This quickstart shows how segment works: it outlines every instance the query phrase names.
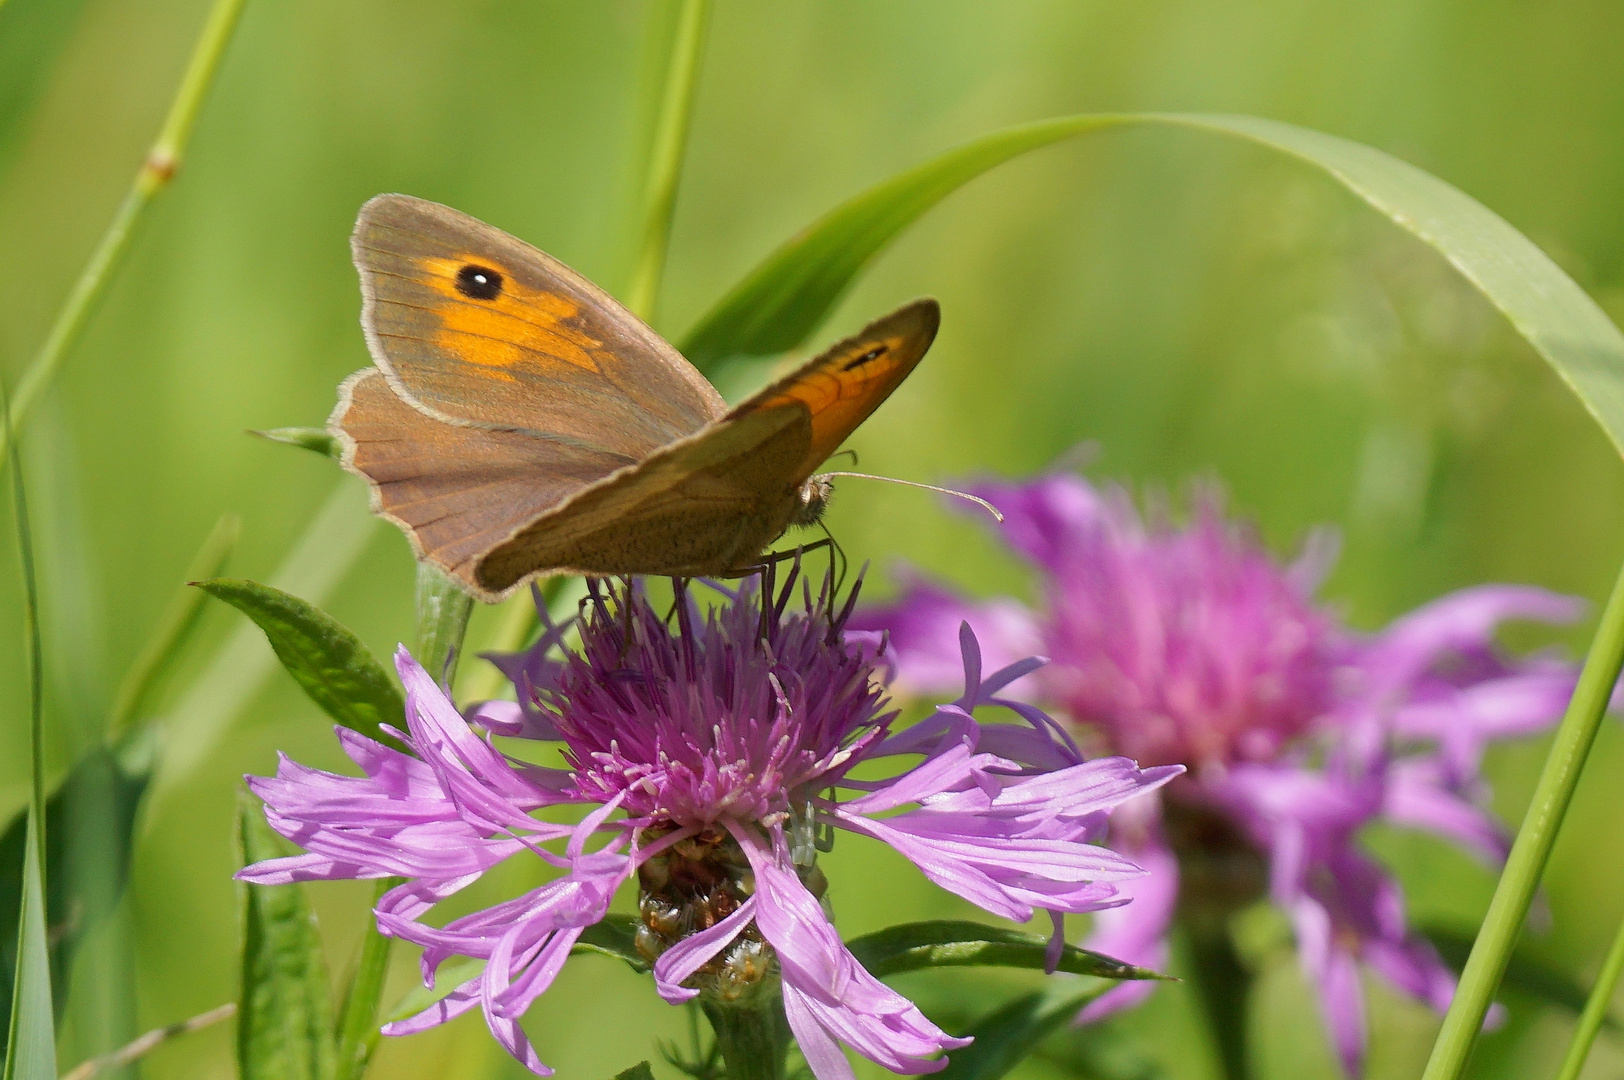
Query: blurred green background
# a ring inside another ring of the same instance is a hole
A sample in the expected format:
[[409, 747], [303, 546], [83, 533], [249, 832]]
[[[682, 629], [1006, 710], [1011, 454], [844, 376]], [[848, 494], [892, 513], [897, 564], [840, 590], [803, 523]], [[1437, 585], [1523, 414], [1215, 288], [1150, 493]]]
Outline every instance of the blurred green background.
[[[1304, 167], [1206, 135], [1158, 130], [1104, 134], [1016, 160], [956, 195], [885, 253], [813, 344], [919, 293], [942, 299], [944, 327], [930, 360], [852, 440], [866, 471], [924, 480], [1035, 470], [1083, 439], [1100, 444], [1094, 475], [1176, 490], [1191, 475], [1216, 476], [1283, 555], [1320, 521], [1341, 528], [1345, 553], [1324, 594], [1366, 629], [1448, 589], [1488, 580], [1536, 583], [1600, 600], [1623, 553], [1624, 472], [1598, 430], [1554, 376], [1437, 256]], [[245, 429], [322, 422], [340, 378], [367, 363], [346, 240], [357, 206], [374, 192], [401, 191], [450, 203], [535, 243], [615, 291], [628, 278], [644, 150], [671, 13], [667, 3], [515, 0], [251, 0], [180, 177], [145, 221], [127, 264], [23, 442], [43, 566], [52, 773], [100, 738], [110, 697], [219, 514], [239, 512], [244, 532], [230, 572], [267, 580], [318, 512], [362, 549], [325, 604], [383, 655], [411, 634], [411, 560], [398, 532], [363, 524], [365, 491], [318, 457], [244, 436]], [[960, 141], [1015, 122], [1084, 110], [1253, 112], [1361, 140], [1414, 162], [1479, 198], [1540, 244], [1619, 320], [1624, 306], [1624, 7], [1592, 0], [1372, 0], [1363, 4], [1182, 0], [718, 1], [708, 44], [657, 328], [675, 337], [764, 253], [837, 201]], [[252, 648], [204, 692], [187, 686], [245, 620], [220, 606], [165, 700], [165, 758], [141, 828], [130, 896], [84, 957], [63, 1041], [64, 1065], [235, 996], [232, 808], [241, 773], [273, 770], [277, 748], [309, 763], [340, 766], [326, 720], [279, 671], [260, 681]], [[0, 11], [0, 365], [14, 385], [154, 136], [207, 6], [205, 0], [13, 0]], [[1624, 809], [1613, 796], [1624, 736], [1606, 728], [1553, 861], [1530, 951], [1587, 984], [1624, 905]], [[685, 1032], [685, 1017], [608, 959], [583, 958], [532, 1011], [526, 1027], [562, 1077], [605, 1077]], [[829, 522], [851, 555], [877, 563], [876, 590], [901, 558], [987, 594], [1027, 587], [981, 526], [912, 491], [845, 481]], [[964, 911], [888, 852], [848, 837], [826, 864], [844, 933]], [[1287, 947], [1263, 937], [1253, 1018], [1259, 1078], [1336, 1075]], [[1209, 1076], [1208, 1043], [1178, 985], [1098, 1039], [1109, 1075]], [[1369, 840], [1400, 871], [1415, 914], [1469, 927], [1486, 904], [1492, 876], [1445, 845], [1386, 831]], [[450, 1080], [520, 1076], [474, 1015], [432, 1034], [385, 1042], [372, 1076]], [[27, 799], [26, 697], [16, 573], [0, 575], [0, 812]], [[1572, 1016], [1511, 996], [1511, 1022], [1478, 1051], [1476, 1077], [1541, 1075], [1555, 1069]], [[1416, 1076], [1436, 1026], [1429, 1012], [1377, 988], [1371, 1076]], [[153, 1079], [231, 1074], [229, 1024], [162, 1048], [142, 1068]], [[363, 921], [365, 887], [313, 888], [335, 974], [349, 965]], [[993, 1004], [1021, 979], [954, 972], [908, 983], [925, 1005]], [[1496, 750], [1489, 764], [1499, 810], [1519, 816], [1544, 750], [1537, 741]], [[1586, 1076], [1624, 1076], [1624, 1043], [1604, 1034]], [[1065, 1038], [1015, 1075], [1070, 1076]], [[723, 383], [730, 397], [765, 375], [758, 367]], [[393, 977], [403, 990], [414, 976], [404, 948]], [[469, 641], [477, 645], [494, 621], [480, 612]], [[520, 887], [521, 866], [484, 893]], [[1582, 649], [1583, 626], [1553, 645]]]

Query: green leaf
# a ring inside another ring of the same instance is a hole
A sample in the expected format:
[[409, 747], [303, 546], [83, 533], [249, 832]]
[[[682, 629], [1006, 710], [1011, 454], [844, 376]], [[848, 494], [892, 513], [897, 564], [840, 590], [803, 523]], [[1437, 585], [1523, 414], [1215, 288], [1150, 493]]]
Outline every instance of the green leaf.
[[[58, 1019], [66, 1004], [74, 957], [83, 941], [113, 911], [127, 886], [137, 809], [150, 774], [125, 767], [107, 748], [98, 748], [83, 757], [47, 801], [45, 839], [46, 924]], [[16, 966], [18, 920], [22, 910], [28, 814], [25, 810], [14, 817], [0, 838], [0, 973], [0, 1015], [9, 1015], [11, 1006], [11, 975]]]
[[[847, 946], [864, 967], [878, 977], [929, 968], [976, 966], [999, 966], [1042, 970], [1045, 966], [1046, 939], [1021, 932], [968, 921], [941, 920], [898, 925], [852, 940]], [[1167, 979], [1161, 974], [1067, 945], [1056, 970], [1107, 979]]]
[[655, 1080], [649, 1062], [645, 1061], [635, 1065], [616, 1074], [613, 1080]]
[[[1503, 987], [1532, 998], [1565, 1007], [1577, 1014], [1583, 1010], [1588, 996], [1586, 988], [1574, 978], [1521, 950], [1513, 952], [1501, 982]], [[1464, 967], [1471, 950], [1475, 935], [1458, 929], [1427, 925], [1419, 931], [1429, 939], [1451, 970], [1458, 976]], [[1604, 1027], [1613, 1032], [1624, 1031], [1624, 1025], [1610, 1015], [1603, 1019]]]
[[585, 929], [573, 948], [571, 953], [595, 953], [621, 960], [640, 973], [650, 970], [652, 965], [635, 948], [635, 937], [637, 922], [632, 916], [620, 914], [609, 914], [601, 921]]
[[1438, 178], [1378, 150], [1342, 138], [1256, 117], [1188, 114], [1093, 114], [1061, 118], [1009, 129], [966, 144], [884, 182], [841, 205], [775, 251], [698, 321], [682, 343], [683, 352], [702, 369], [732, 357], [771, 355], [800, 345], [818, 326], [864, 268], [893, 238], [953, 191], [1005, 160], [1071, 137], [1130, 125], [1174, 126], [1237, 137], [1288, 154], [1323, 171], [1400, 226], [1434, 248], [1507, 317], [1514, 327], [1572, 388], [1618, 449], [1624, 450], [1624, 337], [1591, 298], [1527, 238], [1486, 207]]
[[386, 739], [378, 726], [384, 722], [400, 727], [404, 722], [404, 699], [393, 679], [354, 633], [315, 606], [276, 588], [247, 580], [216, 578], [195, 583], [198, 587], [244, 612], [263, 630], [280, 662], [312, 699], [337, 722], [373, 739]]
[[[242, 917], [242, 980], [237, 1019], [237, 1060], [240, 1080], [330, 1080], [334, 1075], [335, 1057], [332, 1039], [332, 1012], [326, 966], [315, 922], [300, 884], [266, 886], [243, 883], [239, 888]], [[287, 847], [265, 822], [258, 801], [244, 793], [239, 800], [239, 833], [244, 865], [288, 854]]]
[[1110, 988], [1103, 983], [1082, 990], [1069, 983], [1020, 997], [979, 1021], [963, 1034], [973, 1036], [975, 1040], [970, 1046], [950, 1053], [948, 1066], [936, 1075], [944, 1080], [993, 1080], [1006, 1074], [1036, 1049], [1043, 1040], [1071, 1023], [1080, 1009]]
[[303, 448], [336, 460], [342, 457], [342, 446], [338, 439], [328, 432], [325, 428], [309, 427], [284, 427], [275, 429], [255, 430], [250, 433], [272, 441]]

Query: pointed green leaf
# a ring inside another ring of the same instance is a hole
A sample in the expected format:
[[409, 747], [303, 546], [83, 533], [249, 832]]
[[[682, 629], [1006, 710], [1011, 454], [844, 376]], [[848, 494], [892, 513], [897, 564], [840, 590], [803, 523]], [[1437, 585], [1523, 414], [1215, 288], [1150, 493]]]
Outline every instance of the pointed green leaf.
[[217, 578], [195, 583], [198, 587], [244, 612], [263, 630], [279, 660], [314, 702], [341, 724], [374, 739], [386, 738], [379, 730], [380, 723], [404, 726], [404, 701], [395, 681], [354, 633], [312, 604], [275, 588], [247, 580]]
[[1080, 989], [1075, 984], [1067, 983], [1023, 996], [989, 1015], [961, 1034], [973, 1036], [975, 1040], [970, 1046], [950, 1052], [948, 1066], [936, 1075], [947, 1080], [994, 1080], [1005, 1075], [1038, 1047], [1042, 1041], [1072, 1022], [1080, 1009], [1110, 988], [1108, 984], [1100, 983]]
[[255, 430], [250, 433], [272, 441], [300, 447], [336, 460], [342, 456], [342, 447], [338, 439], [328, 432], [325, 428], [309, 427], [284, 427], [272, 429]]
[[655, 1080], [649, 1062], [644, 1061], [616, 1074], [613, 1080]]
[[[240, 1080], [332, 1080], [336, 1058], [332, 1038], [332, 1013], [326, 964], [314, 919], [300, 884], [270, 886], [245, 884], [239, 885], [242, 920], [242, 980], [237, 1017], [237, 1058]], [[244, 865], [289, 854], [287, 846], [266, 824], [258, 801], [245, 793], [239, 800], [239, 833]]]
[[959, 147], [854, 197], [776, 250], [698, 321], [682, 343], [683, 352], [702, 369], [735, 356], [771, 355], [800, 345], [817, 327], [864, 268], [895, 237], [943, 198], [994, 166], [1026, 152], [1075, 136], [1131, 125], [1175, 126], [1237, 137], [1288, 154], [1329, 174], [1354, 194], [1439, 252], [1499, 310], [1579, 397], [1617, 447], [1624, 451], [1624, 337], [1591, 298], [1526, 237], [1476, 200], [1426, 172], [1375, 149], [1342, 138], [1256, 117], [1188, 114], [1097, 114], [1068, 117], [1007, 129]]
[[[1000, 966], [1041, 970], [1045, 968], [1046, 939], [1021, 932], [968, 921], [943, 920], [898, 925], [852, 940], [847, 946], [865, 968], [878, 977], [927, 968], [977, 966]], [[1056, 970], [1108, 979], [1164, 979], [1168, 977], [1099, 954], [1066, 945]]]
[[[125, 767], [109, 749], [97, 748], [82, 758], [47, 801], [45, 837], [46, 918], [58, 1018], [66, 1003], [74, 956], [85, 939], [114, 909], [127, 886], [137, 809], [150, 775]], [[28, 812], [18, 813], [0, 837], [0, 973], [0, 1015], [10, 1015], [12, 973], [16, 967], [17, 925], [22, 907]]]
[[15, 973], [4, 1069], [4, 1080], [57, 1080], [50, 965], [38, 834], [39, 824], [33, 810], [29, 811], [21, 890], [21, 918], [18, 926]]
[[44, 778], [43, 692], [44, 668], [39, 616], [39, 601], [33, 546], [20, 452], [13, 425], [9, 396], [0, 384], [0, 433], [5, 436], [6, 456], [10, 468], [13, 515], [24, 594], [24, 635], [27, 651], [31, 782], [27, 821], [27, 834], [22, 861], [20, 913], [16, 925], [16, 961], [13, 970], [2, 1080], [57, 1080], [54, 1016], [47, 925], [44, 861], [47, 796]]

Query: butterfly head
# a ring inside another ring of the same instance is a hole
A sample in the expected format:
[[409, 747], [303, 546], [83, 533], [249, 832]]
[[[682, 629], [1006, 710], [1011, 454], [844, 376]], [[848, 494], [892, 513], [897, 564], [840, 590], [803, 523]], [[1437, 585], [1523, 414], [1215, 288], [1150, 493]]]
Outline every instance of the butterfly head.
[[814, 475], [804, 482], [797, 493], [796, 504], [791, 520], [791, 524], [804, 527], [819, 524], [832, 494], [832, 480], [826, 475]]

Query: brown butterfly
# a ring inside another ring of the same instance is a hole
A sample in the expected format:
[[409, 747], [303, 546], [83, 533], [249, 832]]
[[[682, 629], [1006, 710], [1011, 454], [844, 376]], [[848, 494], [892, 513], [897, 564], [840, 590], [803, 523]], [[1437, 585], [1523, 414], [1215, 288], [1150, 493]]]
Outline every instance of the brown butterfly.
[[675, 349], [602, 290], [547, 254], [463, 213], [432, 202], [390, 193], [363, 206], [351, 242], [364, 296], [362, 323], [374, 364], [343, 382], [329, 428], [342, 443], [344, 466], [369, 481], [374, 510], [404, 529], [418, 555], [442, 567], [482, 599], [493, 602], [533, 575], [723, 575], [747, 569], [788, 525], [815, 523], [829, 495], [829, 480], [813, 473], [918, 364], [938, 331], [939, 307], [933, 299], [919, 299], [876, 321], [732, 409]]

